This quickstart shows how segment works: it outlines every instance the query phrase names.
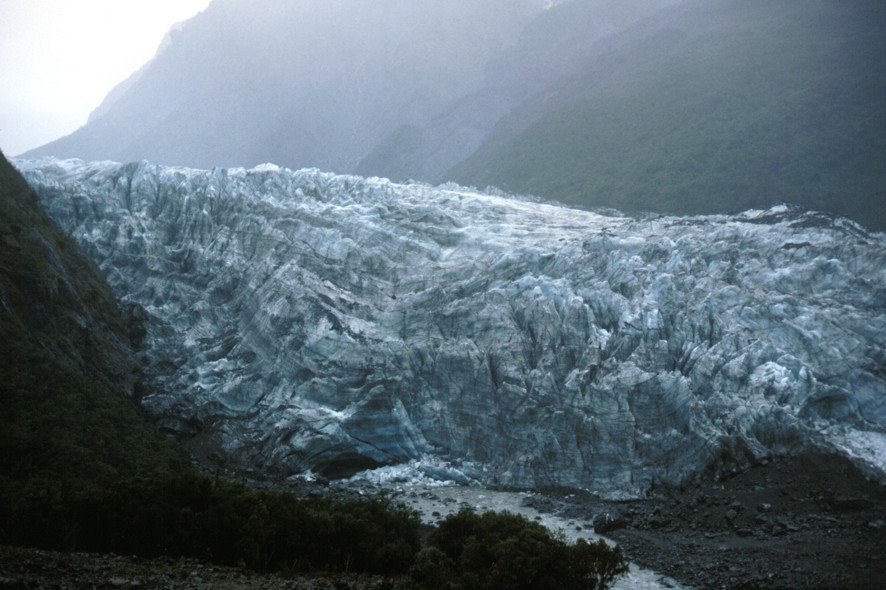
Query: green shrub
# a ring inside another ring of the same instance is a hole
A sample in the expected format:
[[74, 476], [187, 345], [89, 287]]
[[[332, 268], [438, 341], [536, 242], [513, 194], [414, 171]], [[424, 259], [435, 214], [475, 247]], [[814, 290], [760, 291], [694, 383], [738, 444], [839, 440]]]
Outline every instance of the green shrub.
[[580, 538], [575, 545], [570, 548], [570, 575], [572, 587], [577, 590], [603, 590], [609, 587], [616, 578], [628, 571], [628, 567], [622, 555], [620, 547], [609, 547], [602, 539], [591, 543]]
[[431, 588], [443, 590], [451, 587], [456, 580], [455, 563], [445, 553], [436, 547], [432, 546], [423, 549], [417, 554], [411, 572], [412, 578], [423, 588]]
[[601, 590], [609, 587], [617, 576], [627, 571], [627, 566], [619, 548], [611, 548], [604, 542], [589, 543], [583, 540], [572, 546], [555, 538], [544, 527], [521, 516], [505, 513], [487, 513], [479, 515], [467, 509], [446, 518], [429, 537], [430, 548], [420, 553], [411, 574], [423, 589], [439, 588], [442, 581], [457, 589], [500, 590], [548, 590], [567, 588]]
[[109, 551], [150, 556], [190, 556], [228, 565], [243, 565], [258, 571], [328, 571], [397, 574], [407, 573], [419, 548], [419, 520], [413, 512], [391, 508], [382, 500], [336, 502], [326, 499], [299, 500], [289, 494], [254, 490], [244, 485], [187, 474], [158, 480], [136, 479], [109, 489], [94, 489], [74, 496], [62, 493], [49, 481], [45, 489], [32, 487], [28, 498], [5, 489], [4, 503], [9, 500], [16, 509], [3, 514], [0, 543], [23, 544], [70, 550]]

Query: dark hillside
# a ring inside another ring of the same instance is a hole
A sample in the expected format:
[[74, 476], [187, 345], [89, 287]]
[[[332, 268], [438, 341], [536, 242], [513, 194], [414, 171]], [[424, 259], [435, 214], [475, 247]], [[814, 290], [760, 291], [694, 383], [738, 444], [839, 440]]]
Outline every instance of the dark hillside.
[[461, 182], [541, 195], [581, 206], [608, 206], [630, 211], [648, 210], [678, 214], [728, 212], [786, 202], [849, 216], [876, 229], [886, 228], [886, 118], [886, 71], [882, 57], [886, 52], [886, 9], [882, 3], [860, 0], [832, 2], [706, 0], [686, 3], [658, 13], [625, 33], [600, 44], [597, 55], [571, 80], [526, 102], [498, 125], [482, 147], [471, 157], [453, 169], [450, 176]]
[[96, 265], [43, 212], [35, 195], [15, 169], [0, 154], [0, 350], [0, 494], [33, 486], [45, 493], [77, 493], [79, 487], [108, 484], [125, 475], [157, 475], [178, 470], [189, 463], [185, 455], [159, 436], [127, 395], [131, 392], [137, 372], [130, 343], [129, 325]]
[[679, 0], [571, 0], [540, 12], [522, 31], [514, 44], [496, 54], [489, 56], [482, 87], [474, 93], [450, 104], [423, 125], [408, 125], [401, 127], [377, 145], [360, 163], [357, 169], [358, 174], [383, 176], [396, 180], [413, 178], [429, 182], [442, 182], [448, 180], [447, 173], [451, 167], [466, 158], [480, 146], [498, 121], [527, 98], [552, 87], [581, 71], [583, 66], [597, 51], [598, 41], [617, 32]]

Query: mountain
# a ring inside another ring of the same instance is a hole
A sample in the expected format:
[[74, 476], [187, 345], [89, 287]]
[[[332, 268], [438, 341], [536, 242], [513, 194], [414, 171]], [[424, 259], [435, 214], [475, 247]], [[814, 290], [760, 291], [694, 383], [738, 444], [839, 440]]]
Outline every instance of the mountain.
[[173, 30], [154, 59], [108, 95], [83, 129], [28, 153], [32, 156], [46, 155], [127, 161], [145, 158], [169, 164], [210, 167], [220, 165], [254, 165], [269, 161], [296, 167], [314, 166], [348, 172], [380, 141], [402, 125], [420, 125], [446, 105], [478, 89], [488, 56], [511, 43], [531, 16], [542, 9], [540, 0], [375, 0], [369, 3], [350, 0], [261, 0], [253, 2], [214, 0], [204, 12]]
[[873, 228], [886, 229], [886, 146], [883, 136], [886, 108], [884, 4], [870, 1], [699, 0], [664, 9], [628, 30], [600, 42], [579, 73], [529, 99], [502, 119], [477, 151], [445, 175], [450, 179], [479, 186], [494, 185], [510, 191], [536, 194], [585, 207], [606, 206], [628, 211], [653, 211], [682, 214], [731, 212], [788, 201], [805, 207], [847, 215]]
[[539, 0], [354, 1], [214, 0], [206, 11], [172, 30], [153, 60], [111, 92], [82, 129], [25, 155], [156, 162], [197, 167], [252, 166], [266, 162], [372, 176], [500, 187], [507, 192], [536, 195], [585, 208], [612, 207], [629, 212], [696, 214], [735, 212], [785, 202], [849, 217], [874, 229], [886, 229], [884, 116], [886, 35], [881, 31], [886, 9], [873, 0], [795, 2], [791, 0], [567, 0], [559, 3]]
[[158, 434], [131, 398], [140, 369], [132, 346], [141, 333], [136, 309], [120, 310], [110, 288], [96, 265], [40, 208], [37, 197], [14, 168], [0, 154], [0, 499], [0, 537], [9, 538], [3, 528], [21, 506], [15, 499], [41, 498], [47, 503], [82, 492], [86, 488], [118, 482], [122, 477], [153, 476], [187, 468], [189, 461]]
[[479, 148], [498, 122], [526, 99], [546, 90], [580, 71], [588, 60], [599, 53], [599, 41], [622, 30], [678, 0], [622, 0], [616, 3], [605, 0], [572, 0], [558, 4], [537, 14], [521, 32], [515, 43], [488, 58], [482, 87], [475, 92], [448, 105], [423, 125], [404, 125], [377, 145], [357, 166], [358, 174], [383, 176], [396, 180], [413, 178], [431, 182], [444, 182], [451, 168], [468, 157]]
[[705, 472], [724, 473], [777, 453], [816, 449], [842, 453], [883, 477], [884, 401], [886, 238], [846, 219], [782, 207], [730, 216], [650, 218], [638, 221], [468, 190], [276, 168], [198, 170], [134, 164], [47, 160], [16, 162], [51, 215], [94, 257], [122, 301], [145, 309], [145, 359], [151, 379], [141, 404], [167, 429], [185, 439], [197, 455], [214, 462], [286, 477], [311, 470], [334, 478], [381, 465], [405, 463], [446, 478], [525, 487], [574, 486], [612, 494], [641, 494], [657, 482], [679, 483]]

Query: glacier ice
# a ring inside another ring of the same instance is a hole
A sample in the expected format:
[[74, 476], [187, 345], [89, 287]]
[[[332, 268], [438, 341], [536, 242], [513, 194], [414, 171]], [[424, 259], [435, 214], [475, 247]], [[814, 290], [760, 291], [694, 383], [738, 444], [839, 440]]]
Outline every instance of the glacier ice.
[[884, 345], [886, 338], [886, 239], [849, 221], [783, 207], [728, 216], [630, 218], [597, 214], [446, 185], [437, 187], [274, 167], [198, 170], [150, 165], [46, 159], [16, 162], [51, 215], [94, 257], [123, 301], [143, 307], [147, 319], [144, 355], [151, 381], [141, 404], [169, 428], [218, 461], [283, 477], [307, 471], [340, 478], [370, 468], [435, 458], [486, 484], [527, 487], [578, 486], [608, 493], [641, 493], [656, 482], [679, 482], [703, 472], [739, 468], [767, 455], [817, 447], [843, 452], [881, 475], [886, 465], [881, 440], [886, 432]]

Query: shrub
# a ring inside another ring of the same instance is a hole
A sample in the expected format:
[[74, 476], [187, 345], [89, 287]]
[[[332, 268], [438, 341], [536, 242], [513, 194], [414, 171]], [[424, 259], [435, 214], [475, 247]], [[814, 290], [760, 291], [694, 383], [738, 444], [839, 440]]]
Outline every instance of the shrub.
[[628, 566], [624, 559], [620, 547], [610, 547], [602, 540], [590, 543], [580, 538], [575, 545], [570, 548], [570, 566], [571, 588], [578, 590], [604, 590], [609, 587], [616, 578], [628, 571]]
[[136, 479], [110, 489], [98, 488], [74, 495], [61, 493], [50, 482], [45, 489], [31, 488], [25, 497], [7, 488], [2, 499], [16, 508], [1, 515], [0, 543], [24, 544], [70, 550], [110, 551], [148, 556], [168, 555], [196, 557], [227, 565], [243, 565], [259, 571], [328, 571], [397, 574], [407, 573], [419, 548], [419, 520], [413, 512], [391, 508], [382, 500], [338, 502], [327, 499], [300, 500], [285, 493], [254, 490], [242, 484], [212, 480], [196, 474], [154, 480]]
[[602, 541], [590, 543], [583, 540], [572, 546], [555, 538], [544, 527], [521, 516], [505, 513], [487, 513], [479, 515], [467, 509], [446, 518], [429, 537], [430, 548], [421, 552], [412, 571], [413, 579], [425, 589], [439, 588], [442, 580], [453, 588], [487, 590], [548, 590], [567, 588], [602, 590], [609, 587], [617, 576], [627, 571], [627, 566], [619, 548], [612, 548]]
[[417, 555], [411, 571], [412, 578], [423, 588], [444, 590], [452, 586], [456, 578], [455, 569], [455, 563], [442, 551], [436, 547], [430, 546], [421, 550]]

